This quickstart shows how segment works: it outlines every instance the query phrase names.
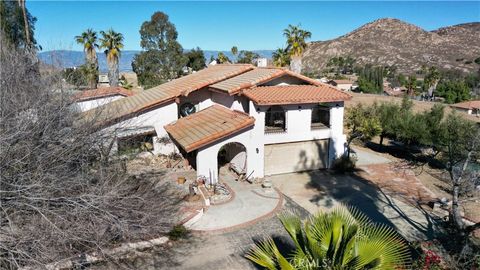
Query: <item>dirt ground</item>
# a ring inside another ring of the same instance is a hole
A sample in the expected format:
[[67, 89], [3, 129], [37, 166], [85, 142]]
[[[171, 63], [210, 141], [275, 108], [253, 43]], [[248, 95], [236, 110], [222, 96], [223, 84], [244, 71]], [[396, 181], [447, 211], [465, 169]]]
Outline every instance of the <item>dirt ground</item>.
[[[450, 199], [451, 195], [447, 192], [450, 188], [450, 185], [446, 182], [441, 180], [445, 175], [441, 170], [437, 170], [427, 166], [413, 169], [418, 179], [430, 190], [436, 194], [438, 198], [445, 198]], [[350, 92], [353, 98], [345, 103], [345, 107], [348, 108], [354, 106], [359, 103], [366, 105], [371, 105], [375, 102], [381, 103], [382, 102], [401, 102], [401, 97], [397, 97], [369, 94], [365, 94]], [[464, 198], [463, 206], [466, 217], [474, 221], [480, 221], [480, 196], [475, 197], [477, 198]], [[413, 110], [416, 112], [423, 112], [431, 109], [435, 103], [431, 102], [418, 101], [414, 100]], [[475, 116], [459, 112], [466, 119], [480, 123], [480, 118]], [[377, 154], [393, 160], [396, 162], [401, 162], [402, 160], [386, 153], [382, 153], [374, 151]], [[446, 113], [449, 113], [452, 109], [447, 106], [446, 109]], [[378, 138], [374, 140], [374, 142], [378, 143]], [[371, 149], [365, 148], [371, 151]]]
[[[419, 167], [409, 166], [404, 160], [391, 155], [387, 153], [381, 153], [360, 145], [355, 145], [355, 147], [364, 151], [369, 151], [382, 156], [391, 160], [396, 168], [397, 173], [400, 172], [406, 177], [406, 175], [413, 174], [408, 177], [415, 177], [425, 187], [435, 195], [435, 197], [439, 199], [444, 198], [451, 200], [451, 196], [449, 190], [452, 188], [448, 182], [448, 176], [445, 171], [439, 170], [426, 165]], [[462, 198], [462, 207], [466, 218], [476, 222], [480, 222], [480, 195], [478, 191], [475, 197]], [[421, 201], [425, 195], [420, 194], [414, 198]], [[373, 140], [374, 142], [378, 143], [378, 138]], [[381, 182], [382, 178], [378, 180]]]
[[[382, 102], [392, 102], [392, 101], [400, 103], [401, 101], [401, 97], [396, 97], [380, 95], [370, 94], [362, 94], [360, 93], [348, 92], [354, 97], [350, 100], [345, 102], [345, 107], [348, 108], [354, 106], [359, 103], [366, 105], [371, 105], [375, 102], [381, 103]], [[435, 103], [434, 102], [418, 101], [414, 100], [413, 103], [414, 103], [413, 110], [416, 112], [421, 112], [426, 111], [431, 109]], [[464, 113], [460, 114], [465, 117], [465, 118], [475, 122], [480, 123], [480, 117], [478, 117]], [[446, 106], [446, 112], [449, 113], [452, 109], [448, 106]]]

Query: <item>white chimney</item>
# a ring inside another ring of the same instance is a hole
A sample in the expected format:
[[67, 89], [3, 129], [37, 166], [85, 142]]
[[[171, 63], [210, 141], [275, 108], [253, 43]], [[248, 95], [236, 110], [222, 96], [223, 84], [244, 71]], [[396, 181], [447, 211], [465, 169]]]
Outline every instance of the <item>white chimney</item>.
[[257, 61], [257, 66], [260, 67], [267, 67], [267, 58], [258, 58]]

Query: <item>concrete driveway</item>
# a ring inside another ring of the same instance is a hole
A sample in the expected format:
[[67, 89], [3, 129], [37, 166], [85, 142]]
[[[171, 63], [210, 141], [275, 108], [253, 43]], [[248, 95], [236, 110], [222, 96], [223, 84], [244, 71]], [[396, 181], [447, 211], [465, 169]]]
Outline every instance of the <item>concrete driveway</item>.
[[430, 239], [434, 233], [435, 223], [423, 209], [415, 207], [403, 201], [386, 194], [376, 187], [356, 176], [344, 175], [337, 175], [324, 171], [309, 172], [278, 175], [268, 177], [277, 188], [287, 196], [311, 213], [315, 213], [322, 210], [327, 210], [337, 204], [342, 203], [355, 207], [368, 216], [374, 221], [388, 225], [395, 228], [409, 241], [424, 239]]
[[371, 151], [364, 150], [357, 147], [352, 147], [352, 154], [357, 157], [357, 160], [356, 165], [358, 166], [362, 166], [375, 164], [390, 163], [391, 161], [392, 160], [386, 158]]

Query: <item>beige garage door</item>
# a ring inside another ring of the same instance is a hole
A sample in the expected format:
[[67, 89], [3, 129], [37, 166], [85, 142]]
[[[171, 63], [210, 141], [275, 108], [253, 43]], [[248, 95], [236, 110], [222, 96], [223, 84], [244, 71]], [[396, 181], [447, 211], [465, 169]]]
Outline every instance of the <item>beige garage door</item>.
[[315, 141], [310, 141], [265, 145], [265, 166], [264, 171], [265, 175], [277, 174], [295, 172], [319, 169], [327, 167], [329, 140], [317, 140]]

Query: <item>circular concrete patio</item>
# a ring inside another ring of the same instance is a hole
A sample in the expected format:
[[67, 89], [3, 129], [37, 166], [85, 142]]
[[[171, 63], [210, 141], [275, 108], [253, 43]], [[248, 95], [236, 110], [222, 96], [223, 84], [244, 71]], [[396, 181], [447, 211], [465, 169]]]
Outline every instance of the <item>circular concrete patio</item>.
[[273, 215], [281, 209], [283, 202], [283, 195], [275, 189], [272, 188], [267, 191], [257, 184], [252, 184], [245, 182], [238, 182], [234, 180], [232, 176], [225, 175], [224, 182], [235, 192], [233, 200], [227, 203], [218, 205], [210, 205], [201, 218], [189, 227], [194, 231], [226, 231], [244, 227], [255, 223], [258, 221]]

